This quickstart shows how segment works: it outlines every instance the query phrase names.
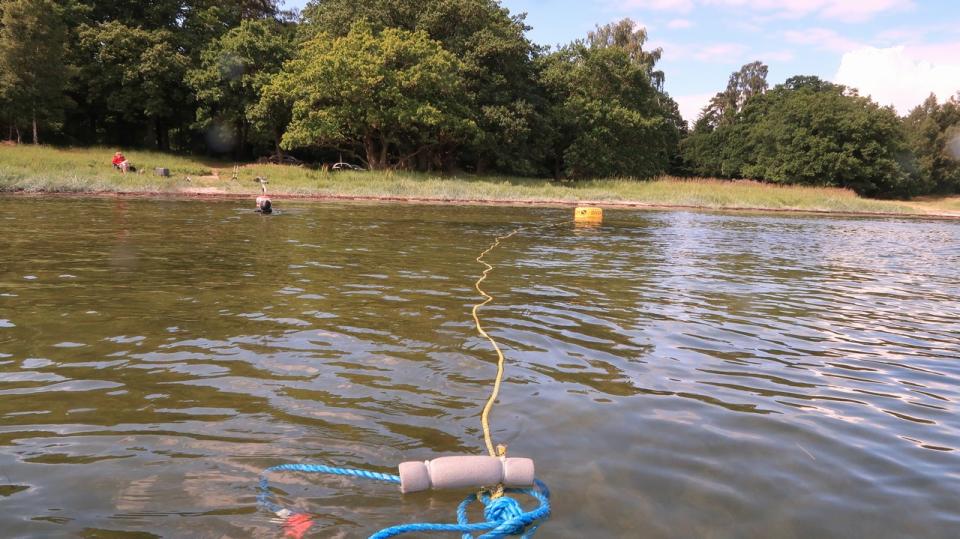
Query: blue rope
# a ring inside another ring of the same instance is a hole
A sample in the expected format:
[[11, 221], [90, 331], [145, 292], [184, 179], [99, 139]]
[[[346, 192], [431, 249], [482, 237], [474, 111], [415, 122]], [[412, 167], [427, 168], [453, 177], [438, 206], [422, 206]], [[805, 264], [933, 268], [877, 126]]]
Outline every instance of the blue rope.
[[406, 533], [419, 532], [462, 532], [462, 539], [473, 539], [473, 532], [487, 532], [476, 539], [496, 539], [511, 535], [522, 535], [523, 539], [528, 539], [533, 536], [538, 526], [526, 530], [532, 523], [548, 518], [550, 514], [549, 490], [546, 485], [539, 480], [535, 480], [536, 489], [506, 489], [504, 493], [523, 494], [536, 498], [541, 504], [535, 509], [526, 513], [517, 501], [506, 496], [491, 498], [487, 493], [480, 497], [480, 501], [485, 505], [484, 514], [487, 522], [470, 523], [467, 513], [470, 504], [478, 500], [477, 494], [470, 494], [457, 508], [457, 524], [416, 523], [399, 525], [384, 529], [373, 535], [368, 539], [385, 539]]
[[272, 501], [272, 495], [269, 489], [269, 484], [266, 475], [272, 472], [294, 472], [317, 473], [356, 477], [400, 484], [400, 477], [396, 475], [353, 469], [331, 467], [322, 465], [302, 464], [282, 464], [265, 469], [260, 476], [259, 483], [258, 504], [275, 513], [286, 511], [292, 514], [295, 512], [286, 509]]
[[[369, 539], [386, 539], [407, 533], [420, 532], [462, 532], [462, 539], [473, 539], [473, 533], [486, 532], [476, 539], [496, 539], [511, 535], [522, 535], [522, 539], [530, 539], [540, 525], [530, 526], [535, 522], [544, 520], [550, 516], [550, 492], [546, 485], [535, 479], [536, 488], [516, 489], [505, 489], [505, 493], [527, 495], [537, 499], [541, 504], [533, 511], [525, 511], [515, 499], [504, 496], [493, 498], [487, 493], [481, 495], [471, 494], [458, 505], [456, 524], [425, 523], [403, 524], [386, 528], [372, 535]], [[266, 474], [273, 472], [296, 472], [319, 473], [356, 477], [399, 484], [399, 476], [368, 471], [307, 464], [284, 464], [267, 468], [260, 477], [258, 503], [272, 512], [279, 514], [297, 514], [273, 502]], [[467, 513], [470, 505], [478, 500], [484, 504], [485, 522], [470, 523]]]

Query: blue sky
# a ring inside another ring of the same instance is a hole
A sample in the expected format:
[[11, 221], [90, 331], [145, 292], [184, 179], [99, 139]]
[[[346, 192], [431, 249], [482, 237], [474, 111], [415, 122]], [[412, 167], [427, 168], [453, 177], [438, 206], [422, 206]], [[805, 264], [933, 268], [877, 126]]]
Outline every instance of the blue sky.
[[[666, 73], [666, 89], [680, 104], [683, 115], [691, 121], [710, 96], [723, 88], [730, 73], [745, 63], [759, 59], [770, 66], [769, 82], [776, 84], [795, 74], [809, 74], [856, 87], [882, 104], [894, 106], [903, 114], [933, 91], [942, 100], [960, 91], [960, 0], [502, 0], [512, 13], [526, 12], [532, 41], [553, 46], [584, 37], [594, 26], [628, 17], [647, 28], [651, 46], [664, 48], [660, 66]], [[287, 6], [301, 7], [306, 0], [287, 0]]]

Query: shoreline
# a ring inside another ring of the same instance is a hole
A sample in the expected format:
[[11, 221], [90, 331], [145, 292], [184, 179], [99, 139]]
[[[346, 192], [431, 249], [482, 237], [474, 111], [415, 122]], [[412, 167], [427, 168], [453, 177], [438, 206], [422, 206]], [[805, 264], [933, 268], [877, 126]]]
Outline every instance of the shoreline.
[[[608, 209], [686, 210], [747, 213], [808, 214], [808, 215], [899, 218], [949, 220], [960, 220], [960, 212], [905, 213], [791, 208], [773, 208], [749, 206], [719, 206], [653, 203], [640, 201], [565, 200], [561, 199], [492, 199], [401, 196], [275, 193], [269, 195], [271, 199], [313, 202], [365, 202], [399, 204], [452, 205], [517, 207], [561, 207], [592, 206]], [[173, 191], [84, 191], [70, 192], [17, 190], [0, 191], [0, 198], [120, 198], [139, 199], [252, 200], [260, 194], [256, 192], [213, 192], [201, 189]]]
[[[870, 199], [857, 195], [853, 190], [826, 186], [775, 184], [746, 180], [725, 180], [713, 178], [661, 176], [649, 179], [607, 178], [560, 182], [549, 179], [460, 173], [447, 176], [407, 171], [350, 171], [330, 172], [297, 166], [238, 163], [232, 166], [183, 155], [148, 151], [131, 152], [131, 158], [144, 173], [122, 174], [104, 167], [103, 155], [109, 155], [108, 148], [67, 148], [22, 146], [0, 147], [0, 197], [111, 197], [198, 200], [250, 200], [261, 194], [258, 178], [268, 178], [267, 194], [276, 201], [357, 202], [391, 204], [478, 205], [509, 207], [571, 207], [586, 205], [615, 209], [730, 212], [811, 215], [860, 216], [877, 218], [902, 217], [953, 220], [960, 219], [960, 196], [950, 195], [903, 200]], [[170, 172], [163, 177], [145, 172], [162, 167]]]

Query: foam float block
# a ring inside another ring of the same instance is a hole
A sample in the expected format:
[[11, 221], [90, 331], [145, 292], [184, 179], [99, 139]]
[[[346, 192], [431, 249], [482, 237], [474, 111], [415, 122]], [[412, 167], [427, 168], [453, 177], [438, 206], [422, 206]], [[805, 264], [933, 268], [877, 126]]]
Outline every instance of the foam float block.
[[502, 484], [508, 487], [528, 487], [533, 485], [535, 473], [533, 460], [528, 458], [502, 458], [485, 456], [449, 456], [427, 461], [418, 461], [406, 462], [399, 465], [399, 473], [401, 481], [401, 490], [404, 494], [432, 489], [450, 489], [477, 488]]

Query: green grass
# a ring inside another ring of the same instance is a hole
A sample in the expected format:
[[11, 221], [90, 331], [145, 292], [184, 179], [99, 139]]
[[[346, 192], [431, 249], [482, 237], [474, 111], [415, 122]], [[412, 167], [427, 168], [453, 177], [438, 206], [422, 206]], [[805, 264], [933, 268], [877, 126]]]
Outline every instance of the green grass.
[[[142, 192], [167, 191], [180, 178], [190, 175], [210, 174], [212, 166], [196, 160], [157, 152], [137, 151], [125, 152], [126, 157], [145, 174], [122, 174], [111, 167], [111, 160], [115, 149], [108, 148], [60, 149], [43, 146], [22, 145], [18, 146], [4, 145], [0, 147], [0, 191], [57, 192], [114, 192], [119, 191]], [[172, 178], [162, 178], [152, 175], [152, 169], [160, 166], [170, 168]]]
[[[254, 194], [260, 190], [253, 178], [260, 176], [268, 178], [268, 191], [274, 195], [291, 195], [438, 199], [456, 201], [488, 201], [629, 203], [669, 206], [690, 206], [721, 209], [743, 208], [905, 214], [936, 213], [960, 208], [960, 201], [944, 208], [932, 203], [917, 204], [865, 199], [845, 189], [770, 185], [757, 182], [664, 178], [648, 181], [609, 179], [562, 183], [541, 179], [492, 176], [458, 175], [450, 177], [404, 172], [328, 172], [301, 167], [270, 165], [245, 165], [240, 168], [237, 180], [233, 180], [233, 163], [145, 151], [125, 151], [126, 157], [144, 173], [123, 175], [111, 168], [110, 161], [114, 148], [61, 149], [46, 147], [0, 145], [0, 192], [46, 192], [205, 193]], [[154, 177], [153, 170], [157, 166], [171, 169], [171, 178]]]

